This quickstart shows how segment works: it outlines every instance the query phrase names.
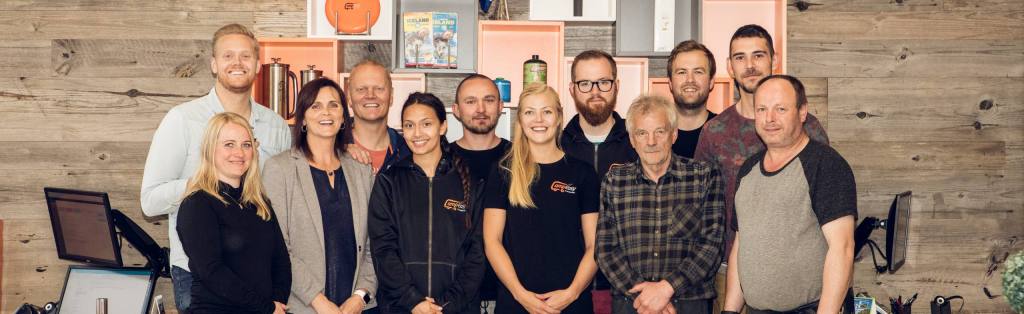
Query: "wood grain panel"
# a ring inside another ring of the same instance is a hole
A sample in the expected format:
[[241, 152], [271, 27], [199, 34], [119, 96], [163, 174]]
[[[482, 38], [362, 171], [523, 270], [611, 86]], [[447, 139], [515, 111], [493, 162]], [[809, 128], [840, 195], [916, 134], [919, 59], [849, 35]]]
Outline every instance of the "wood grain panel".
[[150, 141], [154, 132], [165, 113], [160, 112], [148, 113], [137, 113], [77, 114], [57, 113], [53, 114], [41, 113], [5, 113], [0, 116], [0, 138], [21, 141], [113, 141], [146, 142]]
[[[141, 214], [139, 198], [141, 189], [142, 171], [138, 170], [4, 170], [5, 180], [0, 181], [0, 215], [0, 219], [49, 219], [43, 194], [43, 187], [59, 187], [95, 191], [101, 191], [109, 193], [112, 206], [121, 209], [134, 219], [141, 218]], [[132, 216], [132, 212], [137, 212], [139, 216]]]
[[1010, 40], [1024, 40], [1024, 32], [1019, 31], [1024, 25], [1023, 11], [995, 11], [983, 12], [969, 11], [875, 12], [809, 12], [794, 12], [789, 9], [788, 23], [789, 40], [882, 40], [903, 39], [926, 40], [961, 39]]
[[830, 78], [828, 90], [829, 95], [830, 137], [839, 140], [878, 141], [1024, 141], [1024, 88], [1024, 78], [981, 78], [958, 80], [939, 78]]
[[259, 11], [253, 12], [254, 23], [253, 32], [255, 32], [257, 37], [284, 37], [288, 38], [295, 37], [306, 37], [306, 21], [307, 15], [304, 11]]
[[897, 170], [966, 170], [981, 169], [998, 170], [1007, 167], [1007, 154], [1005, 142], [998, 141], [950, 142], [883, 142], [861, 141], [836, 141], [831, 143], [834, 148], [841, 153], [854, 169]]
[[608, 27], [608, 23], [572, 23], [565, 25], [565, 56], [571, 58], [586, 50], [595, 49], [605, 51], [610, 53], [614, 53], [614, 27]]
[[63, 0], [59, 1], [43, 0], [7, 0], [0, 3], [0, 11], [195, 11], [199, 12], [204, 11], [271, 11], [275, 10], [290, 11], [305, 11], [306, 2], [302, 0], [254, 0], [232, 1], [186, 0], [162, 1], [132, 0], [107, 0], [103, 1], [87, 0]]
[[[387, 41], [363, 41], [359, 42], [345, 42], [344, 51], [345, 55], [344, 60], [345, 62], [344, 66], [345, 72], [350, 72], [355, 65], [364, 60], [369, 59], [390, 67], [392, 58], [391, 50], [392, 48], [391, 42]], [[427, 81], [432, 74], [427, 74]]]
[[49, 76], [50, 60], [39, 57], [50, 52], [50, 40], [0, 40], [0, 77]]
[[1024, 172], [1015, 170], [906, 170], [902, 171], [858, 169], [853, 171], [857, 182], [859, 209], [873, 215], [882, 215], [886, 214], [895, 194], [908, 190], [914, 191], [913, 205], [916, 210], [926, 213], [931, 218], [951, 219], [971, 217], [1007, 219], [1020, 219], [1024, 211]]
[[5, 147], [0, 152], [0, 169], [7, 170], [46, 170], [69, 169], [82, 169], [105, 170], [109, 169], [124, 170], [143, 170], [150, 144], [146, 142], [0, 142], [0, 146]]
[[451, 106], [455, 101], [455, 94], [458, 84], [468, 75], [460, 74], [429, 74], [427, 77], [427, 91], [432, 93], [448, 106]]
[[791, 40], [788, 45], [790, 71], [806, 76], [837, 77], [947, 77], [956, 79], [970, 77], [1024, 77], [1024, 40], [974, 40], [968, 39], [946, 40], [839, 40], [830, 38], [819, 40]]
[[[943, 0], [903, 0], [898, 2], [890, 0], [816, 0], [812, 1], [803, 1], [807, 4], [806, 13], [831, 12], [893, 12], [916, 11], [937, 11], [943, 9]], [[790, 3], [788, 10], [793, 14], [800, 11], [800, 7], [795, 3]]]
[[1024, 2], [1016, 0], [943, 0], [943, 9], [948, 10], [973, 11], [1024, 11]]
[[0, 112], [101, 114], [133, 112], [138, 113], [164, 113], [174, 106], [208, 94], [213, 86], [213, 77], [202, 77], [187, 79], [149, 78], [145, 79], [125, 78], [30, 78], [0, 78], [0, 86], [4, 86], [4, 92], [0, 94]]
[[150, 77], [169, 78], [211, 77], [210, 60], [212, 49], [211, 40], [83, 40], [62, 39], [53, 41], [51, 55], [52, 71], [54, 75], [71, 77], [124, 78], [146, 78]]
[[78, 12], [54, 11], [0, 11], [0, 40], [19, 39], [200, 39], [210, 40], [215, 31], [226, 24], [235, 23], [251, 26], [254, 21], [252, 12], [198, 12], [176, 11], [100, 11]]

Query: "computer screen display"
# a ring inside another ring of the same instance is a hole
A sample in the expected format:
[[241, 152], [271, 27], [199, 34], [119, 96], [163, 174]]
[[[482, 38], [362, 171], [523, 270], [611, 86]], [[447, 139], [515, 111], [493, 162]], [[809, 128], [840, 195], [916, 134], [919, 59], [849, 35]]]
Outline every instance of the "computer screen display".
[[58, 310], [58, 314], [96, 314], [98, 298], [106, 298], [107, 313], [132, 313], [145, 314], [148, 309], [157, 277], [151, 269], [137, 268], [111, 268], [76, 266], [70, 266], [65, 281]]
[[902, 266], [905, 262], [908, 243], [911, 203], [912, 195], [910, 191], [897, 194], [890, 209], [889, 220], [890, 226], [887, 227], [887, 254], [889, 258], [889, 272], [894, 272]]
[[93, 192], [51, 188], [44, 188], [48, 208], [59, 258], [106, 266], [119, 267], [123, 266], [108, 197], [106, 193]]

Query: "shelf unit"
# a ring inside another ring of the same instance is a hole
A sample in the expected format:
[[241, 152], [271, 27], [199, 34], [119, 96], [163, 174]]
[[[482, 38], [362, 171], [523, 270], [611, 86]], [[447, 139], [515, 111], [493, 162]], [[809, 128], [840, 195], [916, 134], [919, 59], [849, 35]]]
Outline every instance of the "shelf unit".
[[[421, 73], [392, 73], [391, 76], [393, 88], [392, 99], [392, 103], [388, 113], [388, 126], [397, 129], [401, 129], [401, 108], [409, 94], [416, 92], [426, 92], [426, 81], [425, 74]], [[347, 86], [350, 73], [339, 73], [340, 83], [347, 93], [348, 91]]]
[[729, 43], [735, 30], [744, 25], [751, 24], [757, 24], [763, 27], [772, 35], [776, 53], [777, 63], [773, 73], [786, 73], [786, 51], [787, 47], [786, 24], [786, 18], [787, 2], [783, 0], [703, 0], [703, 9], [702, 42], [716, 57], [717, 72], [716, 77], [729, 77], [726, 67], [729, 53]]
[[[476, 73], [477, 29], [479, 2], [475, 0], [400, 0], [396, 12], [396, 35], [393, 44], [392, 64], [393, 72], [400, 73], [446, 73], [463, 74]], [[403, 53], [405, 49], [405, 44], [402, 17], [405, 12], [453, 12], [457, 14], [456, 30], [458, 38], [457, 57], [458, 67], [452, 69], [430, 68], [405, 68]]]
[[548, 64], [547, 73], [547, 84], [560, 93], [565, 89], [560, 87], [562, 80], [562, 58], [564, 54], [564, 22], [509, 21], [480, 21], [478, 25], [477, 58], [477, 72], [493, 78], [502, 77], [511, 82], [511, 99], [510, 106], [518, 106], [518, 97], [523, 88], [523, 62], [530, 59], [532, 55], [537, 55]]
[[369, 35], [337, 35], [335, 30], [328, 20], [326, 13], [326, 4], [328, 0], [307, 0], [307, 5], [306, 9], [307, 15], [307, 38], [325, 38], [356, 41], [364, 40], [369, 41], [371, 40], [382, 41], [392, 40], [394, 35], [395, 15], [395, 0], [383, 0], [379, 1], [380, 13], [377, 20], [370, 29]]
[[[301, 70], [306, 69], [308, 65], [315, 65], [316, 69], [323, 71], [324, 76], [337, 81], [339, 73], [344, 65], [343, 43], [339, 40], [323, 38], [258, 38], [260, 66], [271, 63], [273, 58], [280, 58], [279, 63], [288, 64], [290, 70], [298, 77]], [[258, 74], [252, 90], [253, 98], [262, 104], [263, 83], [262, 74]], [[289, 91], [289, 99], [294, 99], [294, 91]], [[287, 119], [289, 124], [293, 124], [295, 119]]]
[[[529, 19], [536, 21], [555, 21], [578, 22], [614, 22], [616, 19], [616, 0], [530, 0], [529, 9]], [[580, 5], [581, 10], [579, 15], [574, 15], [578, 12], [574, 11], [576, 4]]]
[[[718, 77], [714, 79], [714, 87], [710, 93], [705, 107], [710, 111], [715, 113], [719, 113], [733, 104], [734, 93], [733, 82], [731, 78], [722, 78]], [[664, 97], [674, 103], [673, 97], [670, 90], [670, 83], [668, 78], [660, 77], [662, 78], [650, 78], [648, 82], [650, 94]]]
[[[624, 117], [629, 107], [633, 100], [649, 91], [648, 58], [624, 58], [616, 57], [615, 59], [617, 66], [617, 74], [619, 82], [619, 89], [615, 111]], [[571, 65], [573, 61], [573, 57], [566, 56], [563, 65], [563, 70], [562, 89], [560, 92], [560, 98], [563, 108], [565, 122], [568, 122], [572, 117], [578, 113], [575, 107], [573, 98], [570, 92], [571, 85]]]

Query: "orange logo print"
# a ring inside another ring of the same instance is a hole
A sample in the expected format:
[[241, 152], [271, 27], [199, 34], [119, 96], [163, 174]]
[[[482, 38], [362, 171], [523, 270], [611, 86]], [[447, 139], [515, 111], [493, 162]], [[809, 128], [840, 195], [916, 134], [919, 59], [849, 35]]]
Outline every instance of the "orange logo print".
[[443, 205], [444, 208], [450, 210], [460, 212], [465, 212], [466, 208], [466, 206], [463, 202], [455, 200], [450, 199], [446, 199]]
[[576, 188], [573, 184], [566, 183], [559, 181], [554, 181], [550, 187], [552, 191], [557, 192], [572, 194], [575, 194]]

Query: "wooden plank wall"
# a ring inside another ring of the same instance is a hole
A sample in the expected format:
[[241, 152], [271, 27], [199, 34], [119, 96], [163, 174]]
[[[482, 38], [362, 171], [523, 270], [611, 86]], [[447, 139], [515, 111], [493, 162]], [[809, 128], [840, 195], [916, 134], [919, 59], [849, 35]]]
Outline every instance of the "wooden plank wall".
[[[901, 294], [905, 297], [917, 292], [925, 299], [915, 303], [913, 312], [928, 313], [928, 302], [936, 295], [963, 295], [967, 300], [964, 312], [984, 313], [1011, 312], [1001, 296], [990, 300], [982, 290], [988, 288], [993, 295], [1001, 295], [1000, 268], [991, 268], [1007, 254], [1024, 248], [1024, 63], [1024, 1], [901, 0], [804, 0], [813, 3], [804, 12], [791, 5], [788, 12], [789, 72], [800, 77], [825, 81], [828, 110], [828, 132], [836, 147], [852, 165], [857, 179], [861, 214], [884, 217], [894, 193], [905, 190], [914, 190], [910, 241], [907, 262], [896, 274], [875, 274], [868, 255], [857, 265], [854, 284], [857, 291], [865, 291], [882, 300]], [[884, 244], [884, 232], [877, 231], [875, 239]]]
[[[883, 216], [894, 193], [907, 189], [915, 191], [908, 263], [896, 274], [875, 275], [868, 258], [858, 263], [854, 286], [885, 301], [888, 295], [922, 293], [914, 312], [928, 312], [926, 300], [935, 295], [964, 295], [967, 299], [965, 313], [1009, 313], [1004, 298], [987, 299], [982, 288], [1001, 295], [998, 261], [1024, 247], [1024, 36], [1024, 2], [1017, 0], [812, 0], [807, 10], [788, 9], [789, 71], [805, 80], [817, 115], [824, 120], [837, 149], [849, 160], [858, 179], [861, 215]], [[0, 312], [9, 313], [24, 302], [40, 304], [58, 297], [67, 263], [57, 259], [42, 193], [44, 185], [110, 191], [113, 203], [137, 221], [160, 242], [167, 243], [165, 218], [143, 219], [138, 202], [142, 170], [152, 133], [168, 108], [206, 93], [213, 82], [208, 73], [209, 38], [220, 25], [236, 22], [252, 26], [259, 36], [300, 37], [305, 34], [305, 0], [178, 0], [172, 1], [0, 0], [0, 148], [0, 219], [4, 220]], [[593, 48], [613, 51], [614, 27], [606, 23], [566, 25], [566, 55]], [[345, 71], [364, 57], [390, 63], [390, 42], [347, 43]], [[428, 75], [427, 88], [450, 104], [460, 75]], [[509, 0], [512, 19], [527, 20], [528, 0]], [[651, 59], [650, 75], [664, 76], [665, 59]], [[157, 291], [172, 301], [169, 280], [162, 280]]]

